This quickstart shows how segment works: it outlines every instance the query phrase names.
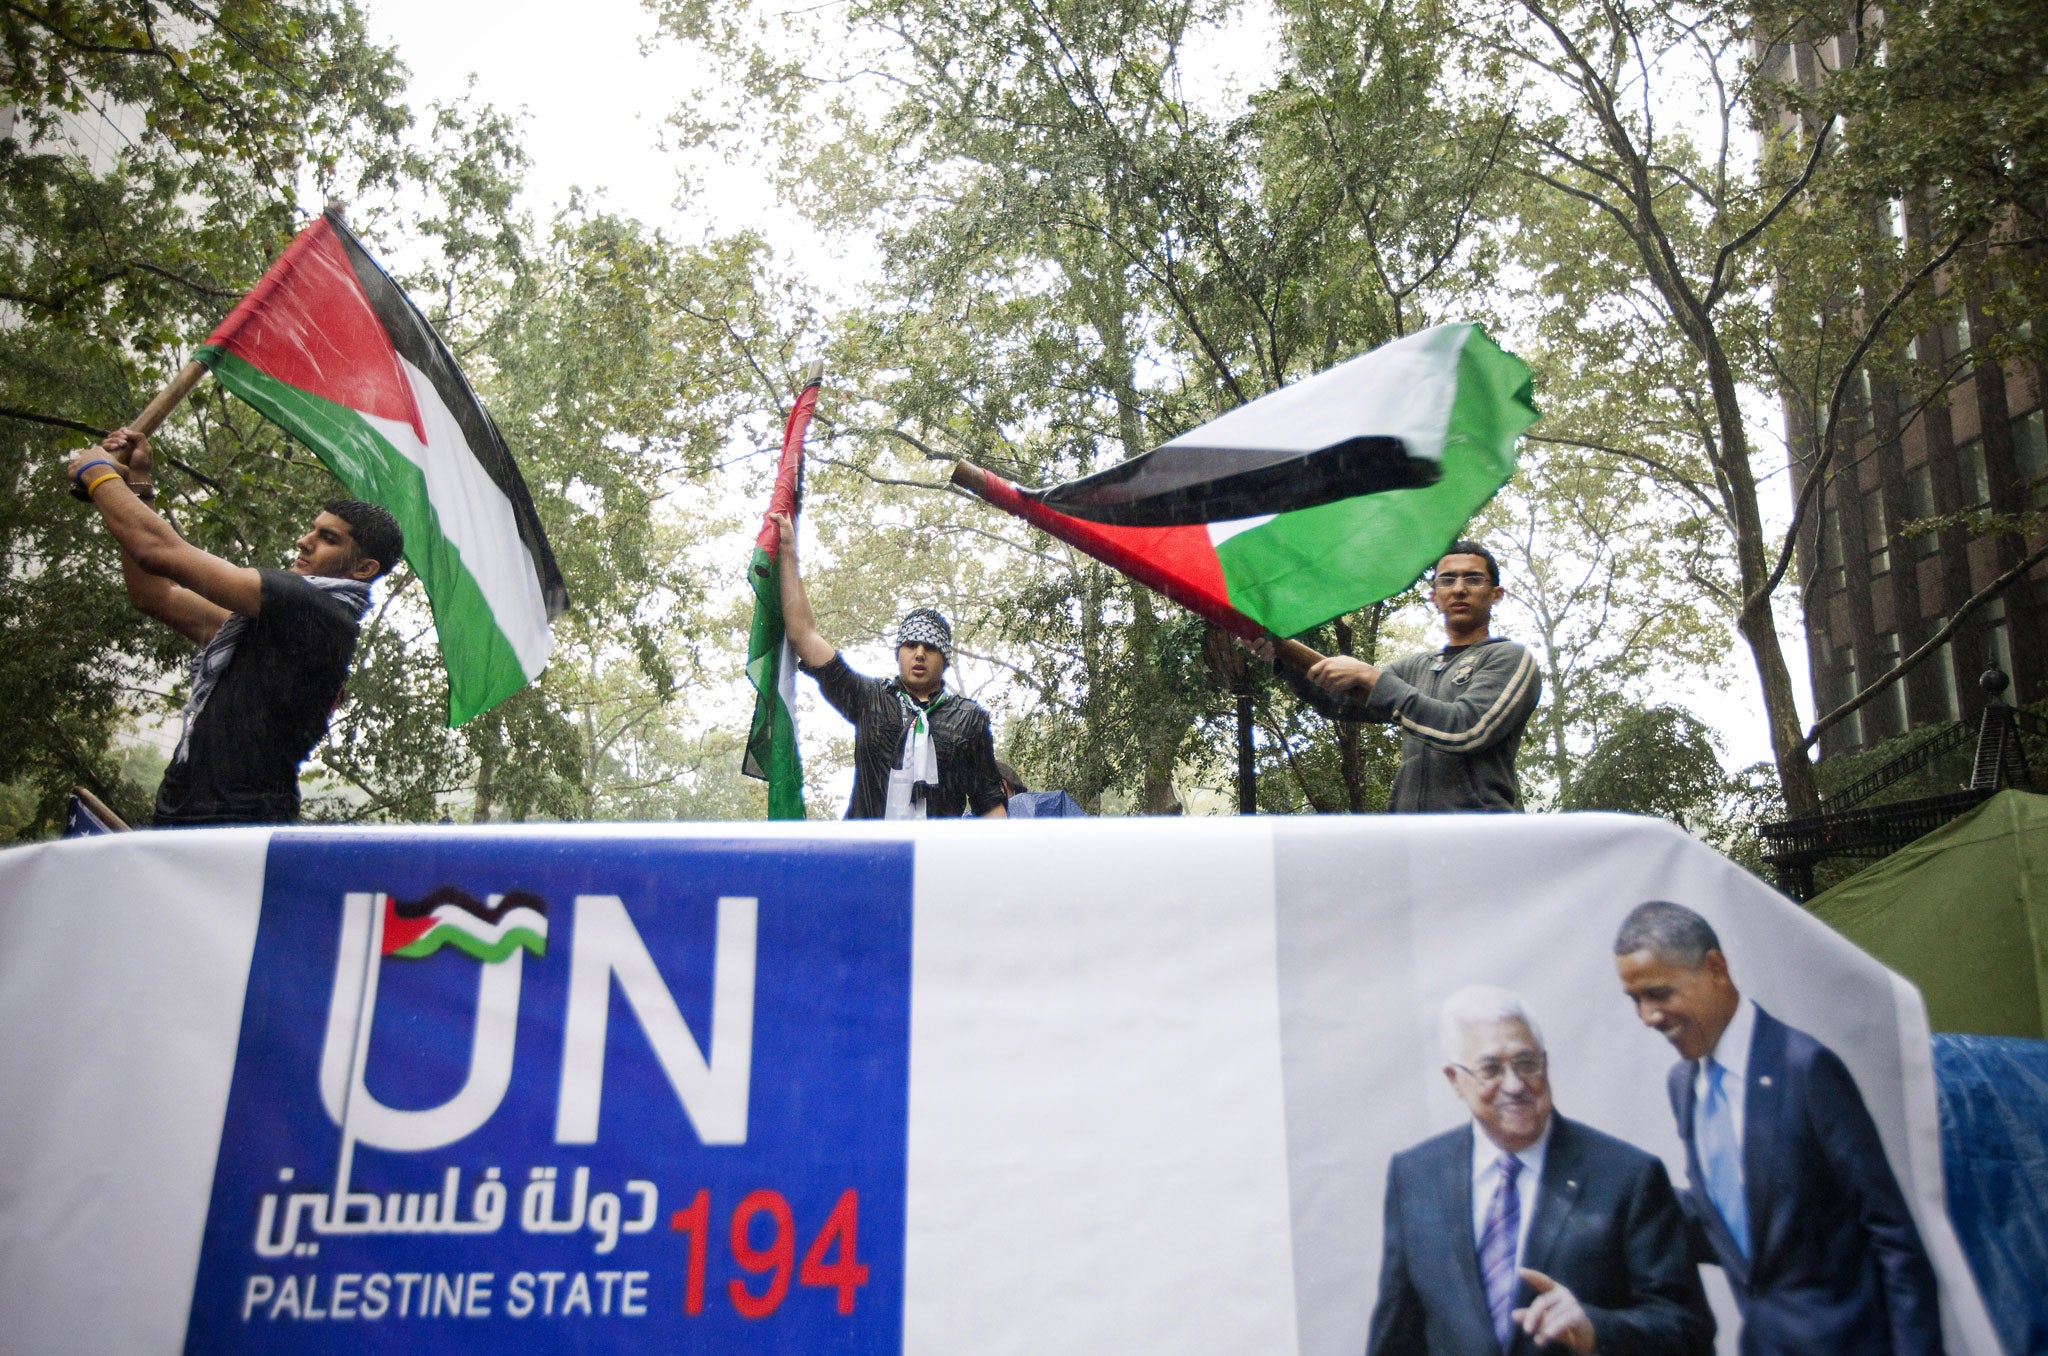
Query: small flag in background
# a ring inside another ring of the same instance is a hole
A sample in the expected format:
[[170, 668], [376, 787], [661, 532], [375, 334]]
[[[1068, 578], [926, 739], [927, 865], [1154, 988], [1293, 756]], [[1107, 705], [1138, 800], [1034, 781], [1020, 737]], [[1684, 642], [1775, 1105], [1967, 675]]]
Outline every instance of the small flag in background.
[[[743, 773], [768, 782], [768, 819], [801, 819], [805, 817], [800, 759], [794, 721], [795, 656], [785, 633], [779, 588], [777, 528], [764, 515], [749, 565], [749, 578], [755, 599], [746, 672], [757, 693], [743, 763]], [[821, 387], [822, 363], [816, 363], [787, 420], [781, 455], [767, 513], [787, 513], [793, 521], [801, 502], [804, 439]]]
[[332, 209], [305, 229], [195, 355], [228, 389], [309, 446], [353, 495], [391, 511], [405, 533], [406, 558], [427, 589], [450, 683], [450, 726], [481, 714], [540, 675], [553, 646], [550, 621], [568, 608], [566, 590], [523, 481], [495, 425], [442, 342]]
[[1471, 324], [1449, 324], [1418, 332], [1250, 403], [1102, 474], [1041, 491], [1022, 490], [990, 474], [980, 492], [994, 503], [1240, 635], [1294, 636], [1343, 613], [1394, 596], [1424, 572], [1514, 472], [1516, 440], [1537, 417], [1528, 368]]
[[501, 962], [522, 946], [536, 957], [545, 955], [547, 934], [546, 903], [541, 897], [522, 891], [493, 896], [485, 903], [457, 887], [443, 886], [418, 901], [401, 902], [388, 895], [382, 896], [384, 921], [380, 955], [412, 959], [429, 956], [449, 945], [484, 963]]

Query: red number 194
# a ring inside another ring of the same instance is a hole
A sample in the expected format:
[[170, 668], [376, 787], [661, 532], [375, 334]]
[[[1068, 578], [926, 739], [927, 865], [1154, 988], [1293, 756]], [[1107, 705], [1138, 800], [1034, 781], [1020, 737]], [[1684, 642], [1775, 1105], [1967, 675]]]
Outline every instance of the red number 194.
[[[729, 1246], [735, 1262], [744, 1272], [769, 1278], [757, 1294], [740, 1278], [731, 1279], [727, 1288], [732, 1307], [744, 1318], [761, 1319], [773, 1314], [787, 1296], [793, 1272], [800, 1287], [836, 1289], [836, 1311], [843, 1316], [853, 1313], [856, 1290], [869, 1280], [869, 1267], [857, 1259], [858, 1192], [850, 1188], [842, 1194], [797, 1265], [795, 1220], [788, 1202], [779, 1192], [762, 1188], [743, 1198], [730, 1217]], [[687, 1208], [672, 1213], [670, 1229], [688, 1236], [683, 1302], [684, 1313], [695, 1316], [703, 1312], [710, 1218], [710, 1190], [701, 1189]], [[771, 1230], [767, 1247], [754, 1247], [756, 1219], [765, 1214]]]

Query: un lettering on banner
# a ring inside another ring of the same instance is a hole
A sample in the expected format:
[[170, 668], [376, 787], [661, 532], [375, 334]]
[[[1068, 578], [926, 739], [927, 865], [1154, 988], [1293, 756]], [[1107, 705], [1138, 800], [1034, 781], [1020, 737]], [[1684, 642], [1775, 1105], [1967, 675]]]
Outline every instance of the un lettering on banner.
[[579, 843], [573, 854], [529, 840], [338, 839], [285, 833], [274, 838], [186, 1341], [187, 1352], [332, 1352], [393, 1343], [429, 1351], [775, 1350], [897, 1352], [901, 1345], [912, 864], [908, 843], [787, 844], [645, 839]]

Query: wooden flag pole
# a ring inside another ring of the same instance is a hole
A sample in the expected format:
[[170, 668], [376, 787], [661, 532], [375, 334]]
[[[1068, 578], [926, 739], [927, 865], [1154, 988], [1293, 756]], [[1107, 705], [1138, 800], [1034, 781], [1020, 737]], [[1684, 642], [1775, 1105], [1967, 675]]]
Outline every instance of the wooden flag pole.
[[187, 362], [176, 376], [141, 412], [127, 427], [145, 436], [151, 436], [165, 419], [195, 388], [208, 370], [204, 364], [196, 360]]
[[[950, 476], [951, 483], [1000, 508], [1004, 507], [990, 490], [988, 484], [988, 474], [984, 469], [964, 460], [957, 460]], [[1326, 657], [1298, 641], [1274, 637], [1273, 642], [1276, 662], [1305, 671]]]
[[92, 792], [83, 786], [74, 786], [73, 794], [90, 812], [104, 823], [110, 832], [129, 832], [132, 828], [125, 821]]
[[[164, 420], [196, 387], [208, 370], [203, 363], [193, 360], [187, 362], [169, 384], [159, 392], [126, 427], [145, 437], [151, 436]], [[89, 503], [89, 497], [78, 484], [71, 487], [72, 497]], [[124, 470], [128, 469], [128, 458], [116, 455]], [[153, 495], [144, 495], [145, 502], [152, 499]]]

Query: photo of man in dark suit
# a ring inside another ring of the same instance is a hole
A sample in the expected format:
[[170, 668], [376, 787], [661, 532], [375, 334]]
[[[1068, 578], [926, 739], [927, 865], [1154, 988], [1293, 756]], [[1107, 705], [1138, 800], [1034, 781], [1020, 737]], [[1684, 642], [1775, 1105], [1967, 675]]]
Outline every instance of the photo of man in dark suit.
[[1685, 1247], [1683, 1218], [1661, 1161], [1618, 1140], [1553, 1113], [1546, 1053], [1535, 1024], [1515, 995], [1502, 988], [1472, 987], [1451, 996], [1439, 1021], [1448, 1080], [1472, 1113], [1472, 1122], [1397, 1154], [1389, 1164], [1380, 1285], [1370, 1330], [1368, 1356], [1509, 1356], [1553, 1347], [1586, 1356], [1699, 1356], [1712, 1350], [1714, 1323]]
[[1668, 1091], [1686, 1151], [1689, 1189], [1682, 1195], [1696, 1257], [1724, 1268], [1743, 1317], [1739, 1348], [1745, 1356], [1939, 1356], [1942, 1346], [1935, 1276], [1870, 1114], [1847, 1068], [1827, 1046], [1777, 1020], [1737, 991], [1714, 929], [1698, 914], [1678, 904], [1655, 901], [1638, 906], [1623, 923], [1614, 945], [1617, 971], [1641, 1021], [1667, 1037], [1682, 1058], [1668, 1077]]

